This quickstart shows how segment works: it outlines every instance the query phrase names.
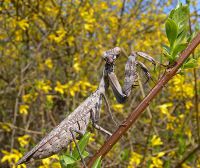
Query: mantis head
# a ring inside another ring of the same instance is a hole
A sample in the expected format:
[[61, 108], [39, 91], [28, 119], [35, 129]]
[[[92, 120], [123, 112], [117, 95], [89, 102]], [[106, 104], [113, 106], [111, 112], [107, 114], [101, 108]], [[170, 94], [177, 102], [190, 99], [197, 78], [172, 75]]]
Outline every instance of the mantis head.
[[121, 49], [119, 47], [115, 47], [115, 48], [108, 50], [104, 52], [103, 57], [107, 64], [114, 64], [115, 61], [119, 56], [121, 52]]

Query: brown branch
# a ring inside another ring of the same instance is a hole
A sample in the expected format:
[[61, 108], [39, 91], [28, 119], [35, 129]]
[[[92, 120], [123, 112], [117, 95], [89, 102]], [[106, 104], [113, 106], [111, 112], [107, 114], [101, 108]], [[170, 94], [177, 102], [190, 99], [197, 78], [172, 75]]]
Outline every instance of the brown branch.
[[138, 118], [146, 108], [153, 99], [159, 92], [176, 73], [181, 66], [184, 62], [198, 45], [200, 42], [200, 33], [197, 34], [197, 35], [188, 46], [180, 55], [180, 56], [172, 67], [166, 70], [166, 72], [161, 78], [158, 82], [150, 92], [133, 111], [128, 117], [119, 127], [113, 134], [105, 143], [88, 162], [88, 167], [91, 167], [96, 159], [100, 156], [104, 157], [111, 149], [116, 142], [120, 139], [136, 121]]

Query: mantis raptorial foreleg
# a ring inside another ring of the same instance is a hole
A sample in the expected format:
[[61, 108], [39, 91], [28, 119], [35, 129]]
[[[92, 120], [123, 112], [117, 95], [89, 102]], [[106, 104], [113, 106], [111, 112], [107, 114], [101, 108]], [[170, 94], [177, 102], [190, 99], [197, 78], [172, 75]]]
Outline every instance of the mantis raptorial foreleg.
[[146, 79], [145, 84], [149, 81], [150, 78], [151, 80], [151, 76], [146, 66], [142, 63], [138, 61], [137, 62], [137, 66], [138, 64], [143, 71], [147, 78], [147, 81]]
[[153, 63], [154, 67], [156, 65], [156, 61], [151, 57], [145, 53], [141, 52], [132, 52], [128, 59], [128, 60], [125, 67], [125, 76], [123, 89], [121, 86], [114, 72], [115, 71], [107, 71], [107, 75], [115, 96], [118, 102], [120, 103], [124, 103], [129, 96], [134, 85], [138, 78], [137, 71], [137, 65], [139, 65], [144, 72], [147, 77], [147, 81], [146, 82], [151, 78], [150, 74], [144, 64], [136, 60], [137, 56], [138, 55], [144, 58]]

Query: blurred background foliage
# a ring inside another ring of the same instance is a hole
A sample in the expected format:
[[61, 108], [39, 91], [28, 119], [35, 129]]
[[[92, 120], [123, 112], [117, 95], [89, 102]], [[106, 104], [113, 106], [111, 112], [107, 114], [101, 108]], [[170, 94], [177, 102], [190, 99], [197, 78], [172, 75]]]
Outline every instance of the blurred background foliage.
[[[68, 1], [60, 0], [1, 0], [0, 5], [0, 133], [0, 167], [16, 167], [15, 164], [21, 156], [31, 148], [47, 133], [58, 124], [96, 89], [102, 73], [103, 64], [102, 55], [103, 51], [118, 46], [122, 48], [124, 52], [116, 64], [116, 72], [121, 83], [123, 82], [125, 61], [132, 50], [146, 52], [160, 62], [167, 64], [167, 58], [162, 55], [162, 44], [169, 44], [166, 37], [164, 23], [170, 10], [176, 6], [176, 1], [158, 0], [104, 0], [100, 1], [94, 0], [72, 0]], [[184, 157], [189, 157], [183, 164], [183, 168], [200, 167], [200, 154], [198, 150], [190, 155], [191, 150], [199, 149], [200, 140], [199, 123], [200, 111], [196, 108], [200, 105], [195, 98], [200, 92], [199, 86], [200, 82], [199, 75], [200, 60], [197, 59], [196, 77], [194, 77], [194, 69], [189, 69], [175, 76], [163, 90], [133, 127], [114, 147], [101, 164], [105, 167], [170, 167], [182, 161]], [[108, 95], [112, 111], [119, 122], [123, 121], [154, 84], [151, 80], [147, 85], [141, 85], [145, 80], [141, 72], [139, 86], [135, 88], [129, 100], [123, 105], [117, 104], [112, 93]], [[89, 126], [88, 130], [92, 132], [87, 149], [91, 155], [104, 143], [106, 137]], [[60, 167], [58, 156], [55, 155], [49, 158], [27, 165], [17, 166], [22, 168], [29, 167], [50, 168]], [[190, 15], [192, 32], [199, 28], [200, 5], [197, 0], [191, 0], [190, 5], [191, 11]], [[116, 128], [103, 106], [101, 113], [100, 125], [113, 132]], [[145, 61], [155, 81], [159, 79], [165, 68], [159, 66], [155, 69]], [[195, 52], [195, 57], [199, 57], [199, 46]], [[198, 86], [195, 90], [195, 79]]]

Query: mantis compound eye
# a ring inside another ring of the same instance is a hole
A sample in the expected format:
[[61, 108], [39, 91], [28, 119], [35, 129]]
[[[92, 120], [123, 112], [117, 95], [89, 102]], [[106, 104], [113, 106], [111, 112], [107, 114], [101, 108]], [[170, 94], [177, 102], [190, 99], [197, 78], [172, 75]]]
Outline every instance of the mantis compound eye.
[[114, 50], [115, 55], [119, 55], [121, 52], [121, 51], [120, 47], [116, 47], [112, 50]]

